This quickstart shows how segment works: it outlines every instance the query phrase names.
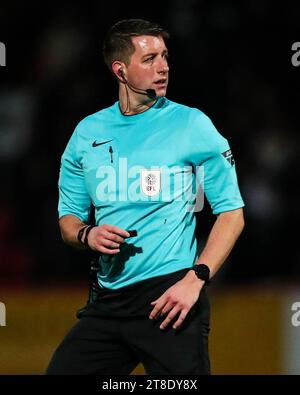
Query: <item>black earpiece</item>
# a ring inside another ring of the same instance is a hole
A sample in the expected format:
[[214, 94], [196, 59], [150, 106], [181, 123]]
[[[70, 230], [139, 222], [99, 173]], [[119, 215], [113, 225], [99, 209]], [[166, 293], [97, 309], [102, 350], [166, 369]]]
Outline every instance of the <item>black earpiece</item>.
[[119, 75], [124, 78], [124, 74], [123, 69], [120, 68], [118, 72]]

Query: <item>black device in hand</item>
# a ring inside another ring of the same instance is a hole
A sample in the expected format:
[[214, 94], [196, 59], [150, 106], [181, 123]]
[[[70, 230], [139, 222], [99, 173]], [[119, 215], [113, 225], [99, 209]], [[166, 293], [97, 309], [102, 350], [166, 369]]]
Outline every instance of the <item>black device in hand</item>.
[[137, 236], [137, 231], [135, 230], [127, 230], [127, 232], [131, 235], [128, 237], [133, 237]]

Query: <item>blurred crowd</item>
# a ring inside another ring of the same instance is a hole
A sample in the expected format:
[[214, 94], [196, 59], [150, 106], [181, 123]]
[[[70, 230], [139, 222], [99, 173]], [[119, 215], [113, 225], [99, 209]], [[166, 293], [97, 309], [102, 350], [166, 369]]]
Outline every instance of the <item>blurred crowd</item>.
[[[211, 118], [217, 128], [230, 142], [236, 162], [240, 188], [246, 204], [245, 210], [246, 228], [231, 256], [218, 275], [222, 282], [270, 282], [283, 279], [297, 281], [300, 276], [300, 255], [297, 248], [297, 231], [292, 229], [299, 217], [298, 192], [299, 164], [297, 124], [300, 70], [291, 64], [291, 47], [293, 42], [300, 40], [296, 10], [288, 4], [275, 6], [271, 1], [226, 2], [220, 1], [172, 0], [142, 5], [138, 3], [116, 1], [111, 3], [95, 1], [62, 4], [54, 2], [38, 5], [30, 2], [3, 1], [0, 12], [0, 41], [7, 45], [7, 67], [0, 67], [0, 159], [2, 182], [0, 201], [0, 283], [27, 283], [72, 282], [85, 278], [88, 272], [89, 253], [74, 250], [62, 243], [57, 222], [58, 177], [61, 155], [76, 125], [83, 117], [110, 105], [117, 100], [117, 86], [102, 61], [101, 46], [105, 32], [116, 20], [133, 17], [139, 17], [159, 22], [170, 31], [170, 83], [168, 97], [172, 100], [201, 109]], [[197, 216], [199, 245], [203, 246], [214, 219], [207, 204]]]

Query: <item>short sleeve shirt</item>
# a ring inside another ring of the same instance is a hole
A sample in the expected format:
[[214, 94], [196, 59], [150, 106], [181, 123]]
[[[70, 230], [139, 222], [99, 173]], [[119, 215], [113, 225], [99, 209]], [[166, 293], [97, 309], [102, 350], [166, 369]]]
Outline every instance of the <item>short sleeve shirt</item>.
[[99, 285], [111, 289], [118, 289], [143, 280], [192, 267], [197, 258], [197, 242], [195, 234], [196, 219], [195, 212], [202, 210], [204, 193], [214, 214], [234, 210], [244, 206], [237, 182], [236, 167], [228, 141], [218, 132], [209, 117], [199, 110], [173, 102], [164, 97], [144, 112], [130, 116], [123, 116], [118, 103], [85, 118], [78, 124], [62, 156], [59, 183], [59, 218], [70, 213], [87, 223], [91, 202], [95, 207], [96, 225], [106, 224], [115, 225], [126, 230], [136, 229], [137, 236], [126, 240], [117, 255], [103, 254], [99, 257], [100, 270], [98, 274]]

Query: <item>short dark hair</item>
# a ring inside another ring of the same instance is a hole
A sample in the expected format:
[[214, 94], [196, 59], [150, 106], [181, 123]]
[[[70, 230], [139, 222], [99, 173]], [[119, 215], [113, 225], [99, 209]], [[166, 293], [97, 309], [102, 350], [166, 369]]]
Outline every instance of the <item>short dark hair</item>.
[[111, 71], [112, 70], [111, 66], [114, 61], [117, 60], [124, 62], [126, 66], [129, 65], [131, 56], [134, 52], [135, 48], [132, 42], [132, 37], [140, 36], [143, 35], [160, 36], [165, 40], [169, 38], [169, 33], [158, 24], [142, 19], [125, 19], [127, 20], [122, 20], [114, 24], [107, 33], [103, 45], [103, 51], [104, 61]]

